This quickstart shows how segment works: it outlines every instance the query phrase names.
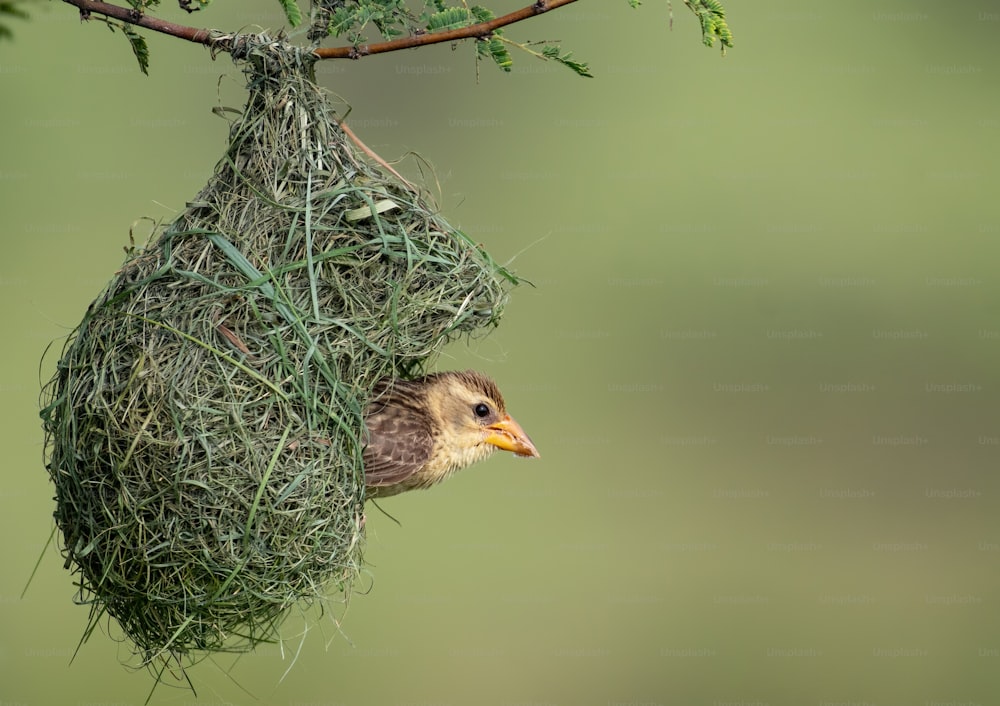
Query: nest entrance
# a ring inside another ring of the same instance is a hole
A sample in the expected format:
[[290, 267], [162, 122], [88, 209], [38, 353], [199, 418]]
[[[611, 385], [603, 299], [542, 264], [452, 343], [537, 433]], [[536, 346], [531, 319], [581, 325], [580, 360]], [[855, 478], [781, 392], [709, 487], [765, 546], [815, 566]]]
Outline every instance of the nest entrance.
[[71, 334], [49, 385], [42, 414], [47, 440], [47, 466], [56, 491], [55, 516], [67, 565], [77, 574], [78, 601], [91, 606], [91, 627], [106, 613], [115, 618], [144, 662], [202, 651], [244, 651], [280, 637], [279, 623], [296, 603], [320, 600], [334, 588], [347, 592], [363, 564], [363, 412], [369, 392], [381, 377], [417, 373], [447, 340], [497, 324], [512, 277], [468, 237], [445, 222], [423, 198], [360, 158], [339, 127], [324, 93], [310, 80], [312, 57], [265, 37], [235, 39], [232, 50], [245, 67], [249, 93], [245, 111], [231, 128], [228, 148], [210, 180], [180, 216], [129, 257]]

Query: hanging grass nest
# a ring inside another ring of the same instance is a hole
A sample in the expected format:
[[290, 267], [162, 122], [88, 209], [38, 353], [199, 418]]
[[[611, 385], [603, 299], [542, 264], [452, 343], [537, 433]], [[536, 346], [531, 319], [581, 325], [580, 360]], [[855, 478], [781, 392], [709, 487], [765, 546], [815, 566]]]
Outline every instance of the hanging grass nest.
[[66, 563], [77, 575], [78, 601], [91, 606], [90, 632], [106, 613], [115, 618], [143, 660], [188, 656], [195, 651], [245, 651], [280, 638], [279, 625], [291, 607], [321, 599], [335, 588], [347, 592], [362, 566], [364, 482], [362, 461], [364, 409], [374, 382], [385, 376], [415, 374], [446, 341], [497, 324], [513, 278], [398, 178], [389, 178], [362, 159], [343, 134], [322, 91], [311, 80], [313, 57], [265, 37], [240, 37], [228, 47], [245, 67], [250, 94], [244, 114], [232, 125], [229, 147], [208, 183], [180, 216], [129, 257], [70, 337], [43, 400], [48, 469], [56, 490], [56, 519]]

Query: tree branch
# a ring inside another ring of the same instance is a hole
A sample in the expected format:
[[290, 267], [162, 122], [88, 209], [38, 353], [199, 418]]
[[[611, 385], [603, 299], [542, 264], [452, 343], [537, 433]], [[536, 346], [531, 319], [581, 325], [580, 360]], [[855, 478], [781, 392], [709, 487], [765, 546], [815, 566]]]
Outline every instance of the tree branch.
[[95, 0], [62, 0], [68, 4], [78, 7], [80, 11], [81, 19], [87, 19], [91, 13], [101, 14], [136, 26], [201, 44], [210, 44], [210, 34], [208, 30], [195, 28], [166, 21], [147, 14], [140, 13], [130, 8], [126, 8]]
[[[488, 36], [497, 29], [544, 13], [572, 3], [578, 0], [537, 0], [528, 6], [492, 20], [444, 32], [425, 33], [383, 42], [360, 45], [317, 49], [314, 53], [321, 59], [336, 58], [358, 59], [364, 56], [468, 38], [480, 38]], [[131, 9], [95, 0], [62, 0], [78, 8], [84, 20], [93, 12], [133, 25], [193, 42], [208, 45], [212, 43], [210, 31], [169, 22]]]
[[444, 32], [420, 34], [384, 42], [347, 47], [319, 48], [314, 53], [321, 58], [348, 58], [357, 59], [363, 56], [394, 51], [432, 44], [454, 41], [467, 38], [481, 38], [490, 35], [494, 30], [535, 16], [577, 1], [578, 0], [537, 0], [533, 4], [489, 21], [476, 24]]

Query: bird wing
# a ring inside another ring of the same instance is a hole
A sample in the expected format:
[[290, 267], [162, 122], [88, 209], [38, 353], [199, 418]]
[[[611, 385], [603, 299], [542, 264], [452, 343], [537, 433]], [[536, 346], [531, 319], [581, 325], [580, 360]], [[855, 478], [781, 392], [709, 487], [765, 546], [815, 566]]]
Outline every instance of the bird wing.
[[433, 445], [433, 435], [429, 423], [423, 415], [416, 415], [393, 405], [387, 405], [367, 415], [368, 442], [363, 455], [366, 483], [369, 487], [394, 485], [410, 478], [421, 469], [431, 456]]

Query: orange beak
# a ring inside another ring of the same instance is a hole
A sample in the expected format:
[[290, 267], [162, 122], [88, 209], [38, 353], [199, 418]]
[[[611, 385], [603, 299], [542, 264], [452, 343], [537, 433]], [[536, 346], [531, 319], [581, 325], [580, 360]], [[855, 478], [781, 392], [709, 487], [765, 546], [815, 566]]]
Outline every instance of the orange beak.
[[488, 433], [485, 439], [486, 443], [491, 444], [502, 450], [510, 451], [521, 457], [539, 457], [540, 455], [533, 443], [517, 422], [507, 414], [504, 418], [494, 424], [487, 426]]

